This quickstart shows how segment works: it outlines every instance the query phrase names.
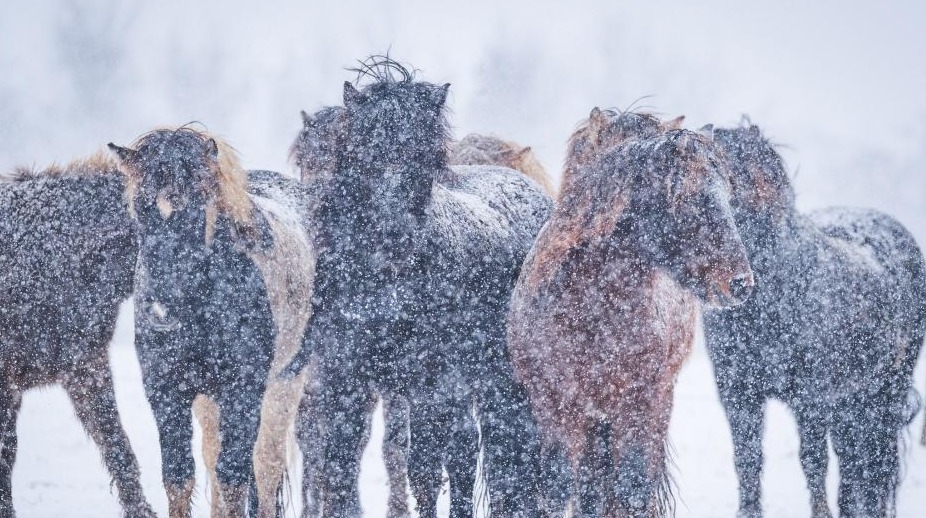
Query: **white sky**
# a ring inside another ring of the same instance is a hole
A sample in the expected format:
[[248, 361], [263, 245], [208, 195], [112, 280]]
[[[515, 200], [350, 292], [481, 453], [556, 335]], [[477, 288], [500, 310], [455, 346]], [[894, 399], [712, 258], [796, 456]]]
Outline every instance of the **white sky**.
[[566, 138], [593, 106], [625, 107], [648, 95], [641, 103], [668, 115], [687, 114], [690, 126], [735, 124], [744, 112], [787, 148], [782, 151], [797, 176], [799, 203], [806, 208], [841, 203], [872, 206], [894, 213], [926, 242], [926, 5], [912, 2], [735, 2], [497, 1], [438, 2], [434, 1], [322, 2], [297, 1], [257, 2], [238, 0], [185, 2], [79, 1], [4, 2], [0, 19], [0, 168], [63, 161], [91, 153], [110, 140], [125, 144], [152, 127], [198, 121], [233, 142], [248, 166], [291, 171], [285, 156], [300, 124], [299, 110], [340, 102], [341, 83], [353, 76], [344, 70], [359, 58], [391, 48], [392, 55], [421, 69], [421, 79], [451, 83], [451, 120], [459, 137], [470, 131], [490, 132], [534, 146], [550, 171], [558, 176]]

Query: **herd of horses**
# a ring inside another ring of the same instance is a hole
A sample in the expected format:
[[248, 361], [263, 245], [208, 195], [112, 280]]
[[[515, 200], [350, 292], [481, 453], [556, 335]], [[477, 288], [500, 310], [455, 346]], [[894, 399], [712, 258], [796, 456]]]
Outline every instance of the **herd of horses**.
[[481, 134], [451, 141], [445, 106], [449, 86], [426, 83], [391, 58], [374, 56], [363, 63], [357, 85], [345, 82], [343, 104], [306, 115], [290, 154], [300, 179], [269, 171], [245, 171], [229, 144], [193, 126], [150, 131], [132, 144], [61, 167], [11, 172], [0, 183], [0, 518], [13, 516], [11, 475], [16, 453], [16, 419], [23, 391], [53, 382], [64, 386], [84, 427], [100, 448], [127, 517], [155, 516], [139, 484], [139, 467], [118, 416], [107, 352], [120, 302], [134, 296], [136, 350], [159, 437], [163, 479], [171, 518], [189, 517], [194, 486], [193, 415], [201, 425], [213, 516], [278, 516], [292, 441], [302, 450], [304, 517], [360, 517], [358, 475], [376, 401], [383, 402], [386, 430], [383, 451], [390, 482], [389, 517], [410, 517], [409, 493], [421, 517], [434, 517], [445, 471], [450, 485], [450, 517], [469, 517], [486, 500], [493, 516], [561, 516], [654, 517], [674, 514], [667, 435], [677, 375], [692, 347], [699, 315], [732, 435], [740, 495], [738, 517], [760, 517], [763, 411], [767, 398], [783, 400], [795, 413], [813, 517], [830, 516], [825, 485], [828, 439], [839, 457], [839, 515], [894, 516], [907, 427], [921, 405], [911, 378], [926, 332], [926, 263], [913, 237], [897, 221], [878, 211], [838, 208], [807, 214], [796, 211], [794, 190], [775, 146], [748, 120], [731, 129], [685, 129], [681, 118], [594, 108], [569, 140], [559, 194], [528, 147]]

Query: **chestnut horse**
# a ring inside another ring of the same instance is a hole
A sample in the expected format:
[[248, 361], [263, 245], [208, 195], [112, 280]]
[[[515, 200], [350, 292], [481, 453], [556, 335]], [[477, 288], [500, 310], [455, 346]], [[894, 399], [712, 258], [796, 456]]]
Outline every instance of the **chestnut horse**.
[[791, 407], [798, 425], [800, 462], [806, 477], [813, 517], [830, 517], [825, 487], [829, 436], [840, 463], [839, 511], [842, 516], [894, 516], [896, 488], [900, 480], [902, 431], [915, 414], [918, 403], [911, 376], [926, 333], [926, 262], [912, 235], [896, 220], [872, 209], [832, 208], [805, 214], [796, 210], [795, 195], [780, 155], [756, 125], [747, 122], [740, 127], [714, 132], [729, 159], [735, 188], [734, 213], [757, 277], [757, 290], [747, 303], [730, 311], [708, 311], [704, 317], [706, 341], [714, 369], [718, 390], [730, 427], [740, 496], [739, 516], [761, 517], [762, 438], [765, 402], [772, 397]]
[[17, 450], [16, 418], [24, 391], [51, 384], [60, 384], [69, 396], [79, 420], [98, 447], [116, 488], [125, 515], [131, 518], [155, 516], [143, 494], [139, 478], [139, 467], [119, 418], [109, 360], [109, 344], [113, 335], [120, 304], [132, 294], [134, 269], [137, 252], [136, 235], [123, 197], [124, 181], [115, 161], [101, 154], [60, 167], [54, 166], [41, 171], [21, 169], [0, 180], [0, 337], [0, 517], [13, 517], [11, 477]]
[[578, 483], [579, 509], [581, 516], [660, 516], [670, 513], [674, 505], [668, 479], [666, 441], [676, 376], [693, 343], [699, 300], [712, 305], [740, 304], [752, 287], [752, 274], [729, 205], [728, 171], [710, 136], [674, 128], [680, 120], [664, 123], [649, 115], [596, 109], [570, 139], [562, 188], [556, 209], [528, 255], [512, 297], [508, 331], [509, 350], [519, 379], [523, 382], [547, 444], [564, 448]]
[[220, 499], [213, 502], [213, 512], [225, 516], [245, 516], [249, 482], [256, 480], [259, 516], [275, 516], [277, 488], [285, 465], [286, 434], [291, 428], [307, 374], [304, 370], [285, 380], [276, 375], [298, 350], [308, 321], [314, 276], [314, 257], [308, 221], [310, 195], [299, 182], [265, 170], [246, 174], [229, 146], [205, 133], [184, 127], [154, 131], [140, 137], [132, 149], [110, 145], [121, 161], [127, 179], [126, 192], [138, 230], [139, 256], [135, 272], [136, 300], [136, 342], [146, 393], [159, 430], [163, 473], [171, 518], [189, 516], [193, 486], [192, 429], [190, 410], [196, 397], [207, 396], [213, 404], [196, 408], [204, 429], [204, 447], [207, 464], [214, 464]]

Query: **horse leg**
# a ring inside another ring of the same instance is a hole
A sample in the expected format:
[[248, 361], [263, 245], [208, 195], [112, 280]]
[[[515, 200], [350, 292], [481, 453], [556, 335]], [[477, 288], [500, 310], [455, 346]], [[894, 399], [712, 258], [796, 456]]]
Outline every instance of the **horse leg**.
[[446, 420], [439, 412], [439, 405], [432, 402], [420, 404], [421, 399], [413, 397], [410, 402], [410, 450], [408, 462], [410, 487], [417, 504], [418, 515], [422, 518], [436, 518], [437, 497], [442, 485], [442, 452], [445, 442]]
[[328, 432], [325, 448], [323, 473], [326, 483], [322, 491], [324, 499], [324, 517], [350, 518], [361, 516], [358, 488], [359, 472], [370, 407], [374, 397], [372, 392], [365, 383], [337, 381], [337, 383], [329, 381], [323, 389], [323, 405], [324, 419], [327, 424]]
[[606, 487], [605, 480], [609, 473], [608, 465], [610, 461], [611, 454], [608, 442], [609, 434], [602, 434], [603, 427], [601, 423], [594, 423], [586, 432], [585, 442], [582, 449], [582, 453], [578, 461], [577, 479], [578, 493], [578, 516], [585, 518], [596, 518], [604, 516], [607, 506]]
[[461, 401], [457, 401], [452, 410], [450, 426], [450, 435], [445, 445], [446, 456], [446, 464], [450, 482], [450, 518], [473, 518], [474, 501], [473, 496], [478, 456], [478, 435], [471, 412], [472, 406], [468, 398]]
[[248, 509], [248, 488], [253, 476], [253, 463], [254, 451], [260, 425], [261, 397], [264, 387], [263, 380], [239, 380], [229, 392], [217, 398], [219, 407], [219, 426], [222, 448], [217, 459], [216, 470], [222, 500], [225, 506], [225, 513], [228, 518], [246, 517]]
[[210, 511], [211, 518], [222, 518], [226, 513], [224, 504], [221, 499], [216, 471], [216, 466], [221, 446], [221, 437], [219, 431], [220, 410], [217, 404], [210, 397], [200, 394], [193, 401], [193, 413], [200, 425], [202, 433], [202, 453], [205, 467], [206, 475], [210, 489], [210, 496], [211, 500]]
[[755, 394], [749, 394], [744, 387], [730, 387], [723, 383], [718, 376], [718, 386], [720, 398], [729, 423], [733, 444], [734, 463], [739, 485], [739, 501], [738, 518], [757, 518], [762, 516], [761, 499], [761, 472], [763, 463], [762, 442], [762, 434], [764, 419], [764, 400]]
[[482, 396], [483, 406], [482, 420], [486, 470], [493, 512], [509, 516], [536, 516], [539, 499], [537, 493], [541, 485], [540, 446], [539, 430], [530, 408], [523, 388], [514, 378], [509, 364], [499, 364], [494, 367], [495, 373], [491, 375], [490, 386]]
[[303, 476], [302, 483], [303, 503], [302, 518], [320, 518], [322, 514], [322, 506], [323, 467], [326, 436], [326, 431], [322, 412], [320, 406], [320, 395], [314, 382], [310, 382], [306, 387], [298, 409], [296, 427], [296, 435], [303, 457]]
[[120, 502], [127, 517], [154, 517], [155, 514], [145, 498], [140, 481], [140, 471], [137, 460], [132, 450], [127, 436], [121, 424], [115, 398], [113, 381], [106, 356], [102, 356], [92, 363], [67, 377], [64, 382], [64, 387], [74, 406], [77, 416], [86, 431], [101, 450], [104, 462], [118, 490]]
[[277, 495], [286, 467], [286, 449], [308, 373], [305, 371], [290, 380], [281, 380], [272, 375], [267, 383], [261, 405], [260, 426], [254, 450], [254, 472], [257, 494], [259, 518], [274, 518], [277, 510]]
[[811, 408], [796, 406], [795, 413], [798, 429], [800, 442], [799, 455], [802, 468], [806, 478], [811, 498], [811, 509], [813, 518], [828, 518], [832, 516], [828, 507], [826, 491], [826, 478], [828, 458], [826, 435], [827, 431], [820, 415]]
[[194, 484], [194, 462], [191, 449], [192, 431], [192, 422], [190, 414], [193, 397], [179, 393], [170, 387], [178, 384], [164, 383], [160, 385], [152, 385], [146, 377], [146, 390], [158, 429], [162, 463], [162, 478], [168, 498], [168, 513], [170, 518], [191, 518], [191, 501]]
[[541, 515], [546, 517], [565, 516], [571, 497], [572, 476], [565, 449], [561, 444], [545, 446], [541, 451], [541, 479], [542, 485], [540, 489], [542, 511]]
[[387, 518], [405, 518], [409, 516], [408, 499], [408, 482], [409, 426], [409, 404], [406, 397], [395, 394], [388, 394], [384, 392], [382, 397], [385, 429], [385, 435], [382, 448], [382, 452], [389, 480], [390, 492], [387, 514]]
[[21, 392], [3, 384], [0, 388], [0, 518], [15, 518], [15, 512], [13, 506], [12, 483], [12, 473], [17, 450], [16, 422], [21, 403]]

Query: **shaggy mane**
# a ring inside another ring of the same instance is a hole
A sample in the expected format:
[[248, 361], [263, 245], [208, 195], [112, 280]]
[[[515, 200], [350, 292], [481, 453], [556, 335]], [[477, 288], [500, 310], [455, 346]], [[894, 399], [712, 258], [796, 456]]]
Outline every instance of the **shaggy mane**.
[[594, 162], [574, 169], [568, 183], [564, 183], [558, 202], [549, 222], [553, 244], [544, 248], [543, 256], [537, 259], [540, 275], [533, 281], [542, 282], [551, 279], [569, 259], [571, 251], [589, 247], [606, 246], [629, 206], [631, 191], [642, 188], [665, 188], [671, 200], [679, 200], [695, 186], [694, 182], [714, 168], [726, 177], [726, 171], [720, 150], [707, 135], [683, 129], [671, 129], [653, 137], [627, 140], [611, 147], [607, 153]]
[[[216, 210], [229, 216], [238, 224], [250, 224], [253, 204], [247, 192], [247, 175], [234, 148], [224, 140], [205, 131], [196, 130], [186, 125], [175, 128], [162, 128], [153, 130], [139, 137], [131, 146], [136, 149], [144, 145], [146, 141], [163, 132], [192, 135], [205, 144], [210, 138], [216, 142], [218, 153], [217, 161], [211, 161], [210, 168], [216, 182], [210, 182], [199, 187], [213, 190]], [[132, 166], [120, 167], [127, 179], [126, 188], [126, 196], [133, 211], [133, 202], [140, 180], [140, 172]]]

